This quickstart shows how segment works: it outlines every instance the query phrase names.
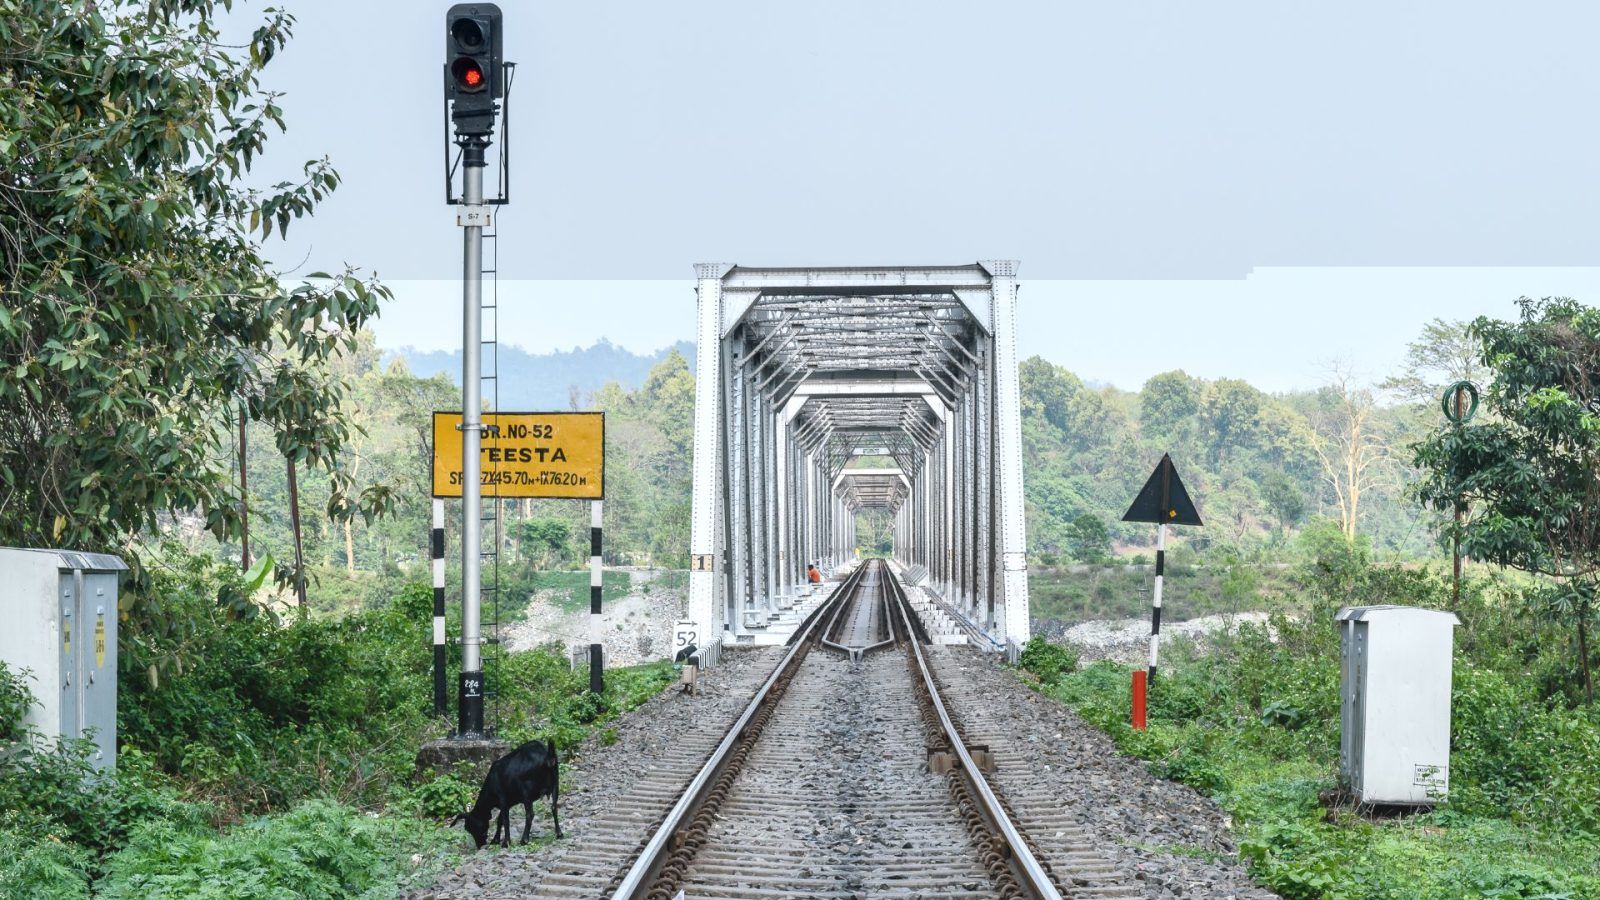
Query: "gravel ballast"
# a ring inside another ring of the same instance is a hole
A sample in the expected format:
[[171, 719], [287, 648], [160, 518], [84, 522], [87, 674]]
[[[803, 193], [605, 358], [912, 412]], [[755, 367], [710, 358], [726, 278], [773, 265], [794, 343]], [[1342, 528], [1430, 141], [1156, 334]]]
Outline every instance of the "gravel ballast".
[[[782, 647], [725, 650], [720, 666], [701, 672], [695, 695], [687, 695], [675, 684], [612, 724], [617, 740], [605, 747], [597, 734], [572, 750], [563, 749], [561, 815], [564, 838], [554, 843], [470, 852], [460, 865], [446, 870], [433, 885], [406, 895], [419, 900], [486, 900], [548, 896], [602, 896], [602, 891], [589, 886], [606, 884], [666, 809], [661, 798], [681, 790], [745, 706], [781, 656]], [[541, 802], [534, 809], [534, 838], [551, 833], [549, 812]], [[513, 835], [521, 835], [521, 808], [513, 811]], [[470, 849], [470, 838], [461, 831], [462, 843]]]
[[[1101, 884], [1131, 887], [1149, 898], [1270, 898], [1275, 895], [1254, 885], [1237, 860], [1226, 817], [1216, 804], [1189, 788], [1152, 776], [1141, 762], [1117, 754], [1110, 739], [1057, 702], [1038, 694], [990, 655], [955, 646], [928, 648], [947, 701], [965, 726], [969, 743], [988, 745], [997, 760], [993, 781], [1015, 808], [1047, 805], [1063, 824], [1059, 833], [1035, 836], [1044, 848], [1080, 829], [1092, 838], [1097, 864], [1108, 863], [1112, 869], [1079, 882], [1079, 890], [1094, 895]], [[562, 811], [565, 839], [555, 843], [469, 853], [459, 865], [446, 870], [432, 886], [407, 895], [416, 898], [599, 897], [734, 719], [781, 655], [781, 647], [725, 652], [722, 665], [701, 674], [699, 695], [687, 697], [675, 685], [612, 725], [617, 739], [608, 747], [595, 736], [564, 755]], [[546, 835], [550, 829], [548, 810], [535, 809], [534, 834]], [[870, 814], [858, 823], [839, 823], [846, 830], [868, 828]]]
[[1238, 860], [1225, 813], [1213, 802], [1186, 786], [1153, 776], [1140, 761], [1118, 754], [1110, 738], [1057, 702], [1034, 691], [992, 655], [957, 646], [932, 648], [931, 659], [947, 701], [962, 720], [969, 743], [988, 744], [996, 759], [995, 781], [1015, 807], [1026, 795], [1047, 796], [1098, 837], [1098, 853], [1111, 859], [1126, 883], [1135, 883], [1149, 898], [1272, 898], [1276, 895], [1255, 885]]

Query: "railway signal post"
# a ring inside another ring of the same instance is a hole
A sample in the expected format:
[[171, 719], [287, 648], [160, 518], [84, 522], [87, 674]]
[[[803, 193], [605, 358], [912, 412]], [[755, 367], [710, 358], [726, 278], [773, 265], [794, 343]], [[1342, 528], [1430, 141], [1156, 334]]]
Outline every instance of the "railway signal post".
[[461, 157], [463, 184], [457, 222], [463, 229], [463, 386], [462, 447], [462, 668], [458, 684], [458, 734], [475, 737], [484, 733], [483, 699], [484, 683], [481, 650], [481, 436], [482, 251], [484, 226], [490, 219], [484, 200], [483, 175], [498, 110], [496, 102], [504, 93], [502, 54], [502, 12], [493, 3], [453, 5], [446, 15], [445, 95]]

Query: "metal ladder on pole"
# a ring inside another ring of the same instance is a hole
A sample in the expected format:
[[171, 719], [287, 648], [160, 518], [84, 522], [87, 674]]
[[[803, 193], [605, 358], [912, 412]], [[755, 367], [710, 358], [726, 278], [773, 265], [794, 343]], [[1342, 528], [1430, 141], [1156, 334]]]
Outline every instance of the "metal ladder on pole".
[[[484, 468], [490, 475], [490, 484], [484, 489], [480, 518], [484, 540], [480, 550], [481, 596], [488, 621], [482, 622], [483, 646], [484, 695], [489, 707], [485, 730], [488, 736], [495, 737], [501, 718], [500, 704], [504, 649], [501, 632], [499, 558], [504, 537], [502, 524], [503, 500], [500, 495], [500, 464], [496, 462]], [[490, 226], [483, 231], [487, 265], [482, 271], [487, 288], [481, 310], [481, 352], [480, 376], [481, 394], [488, 402], [490, 411], [498, 414], [501, 409], [498, 396], [498, 219], [501, 209], [496, 209]]]

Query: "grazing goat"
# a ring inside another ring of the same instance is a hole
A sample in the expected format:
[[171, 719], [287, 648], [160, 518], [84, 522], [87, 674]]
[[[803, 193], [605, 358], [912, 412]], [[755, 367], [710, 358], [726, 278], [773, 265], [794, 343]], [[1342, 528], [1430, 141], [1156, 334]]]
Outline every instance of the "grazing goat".
[[562, 837], [557, 806], [559, 793], [559, 764], [555, 743], [551, 740], [546, 743], [531, 741], [495, 761], [491, 766], [473, 807], [455, 818], [451, 824], [464, 819], [466, 830], [472, 835], [478, 849], [485, 847], [490, 813], [497, 808], [499, 812], [494, 840], [504, 848], [510, 845], [510, 807], [520, 803], [525, 809], [525, 825], [521, 843], [529, 842], [531, 830], [532, 802], [545, 796], [550, 798], [555, 834], [558, 839]]

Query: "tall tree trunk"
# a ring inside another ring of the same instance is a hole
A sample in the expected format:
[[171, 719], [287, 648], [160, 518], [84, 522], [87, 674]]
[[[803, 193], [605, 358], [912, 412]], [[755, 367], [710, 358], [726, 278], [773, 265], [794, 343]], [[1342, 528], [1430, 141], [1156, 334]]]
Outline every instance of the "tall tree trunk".
[[303, 548], [296, 467], [292, 457], [286, 457], [288, 486], [295, 555], [295, 586], [298, 604], [298, 617], [301, 622], [307, 621], [309, 610], [306, 595]]
[[1594, 692], [1587, 637], [1586, 620], [1590, 610], [1585, 607], [1581, 611], [1577, 626], [1579, 649], [1585, 694], [1585, 704], [1592, 706], [1594, 701]]
[[1354, 541], [1356, 534], [1363, 473], [1361, 462], [1364, 417], [1353, 410], [1350, 414], [1350, 443], [1347, 451], [1346, 464], [1349, 502], [1345, 531], [1347, 539]]
[[[346, 556], [347, 574], [354, 576], [356, 572], [354, 556], [353, 533], [353, 518], [346, 518], [343, 524], [344, 538]], [[351, 475], [352, 487], [359, 472], [362, 460], [361, 456], [357, 456], [352, 467]]]
[[320, 564], [325, 567], [331, 567], [333, 564], [334, 546], [330, 537], [330, 527], [331, 519], [326, 514], [317, 516], [314, 520], [316, 524], [321, 554]]
[[242, 566], [247, 572], [251, 565], [249, 538], [249, 500], [247, 470], [247, 447], [246, 434], [247, 408], [241, 403], [239, 418], [239, 463]]

